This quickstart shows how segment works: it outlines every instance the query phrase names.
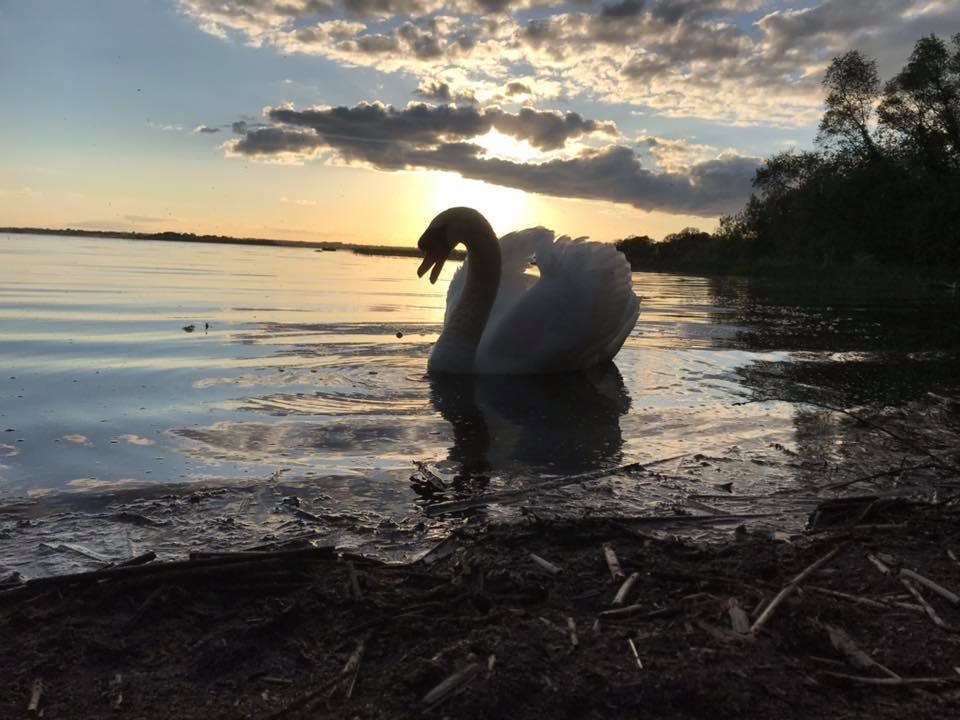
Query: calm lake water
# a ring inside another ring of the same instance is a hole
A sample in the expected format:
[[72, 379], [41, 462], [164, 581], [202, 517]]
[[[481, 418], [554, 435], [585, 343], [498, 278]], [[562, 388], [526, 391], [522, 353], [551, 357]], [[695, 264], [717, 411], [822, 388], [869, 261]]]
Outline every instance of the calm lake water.
[[[327, 513], [368, 513], [381, 524], [415, 517], [428, 499], [410, 478], [415, 460], [426, 462], [444, 478], [479, 478], [495, 486], [686, 454], [668, 466], [674, 474], [718, 483], [732, 479], [741, 493], [770, 493], [802, 482], [801, 464], [841, 459], [846, 443], [835, 427], [811, 442], [810, 413], [795, 403], [797, 388], [818, 387], [839, 404], [878, 401], [894, 404], [957, 387], [958, 296], [943, 287], [917, 285], [795, 284], [643, 273], [633, 275], [637, 294], [643, 296], [641, 319], [612, 367], [583, 377], [433, 380], [425, 376], [425, 360], [441, 326], [449, 267], [435, 287], [416, 278], [417, 260], [298, 249], [19, 235], [6, 235], [0, 246], [0, 496], [38, 498], [188, 483], [235, 488], [273, 486], [279, 496], [297, 486]], [[623, 486], [611, 486], [612, 496], [625, 507], [640, 507], [642, 498]], [[730, 478], [721, 459], [752, 468]], [[762, 392], [782, 400], [740, 404]]]

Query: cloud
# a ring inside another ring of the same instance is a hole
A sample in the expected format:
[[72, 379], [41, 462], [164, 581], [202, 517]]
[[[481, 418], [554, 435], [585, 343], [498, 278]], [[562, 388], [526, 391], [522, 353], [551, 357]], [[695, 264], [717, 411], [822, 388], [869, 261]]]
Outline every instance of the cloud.
[[645, 150], [656, 160], [659, 167], [668, 172], [681, 172], [694, 164], [708, 160], [718, 155], [718, 149], [711, 145], [695, 143], [685, 139], [674, 139], [652, 136], [642, 136], [637, 139], [637, 145]]
[[414, 94], [424, 99], [436, 101], [442, 103], [473, 104], [479, 103], [474, 91], [469, 89], [452, 89], [449, 83], [435, 79], [429, 79], [420, 83]]
[[[568, 114], [524, 108], [513, 114], [498, 108], [442, 106], [413, 103], [400, 110], [378, 103], [362, 103], [354, 107], [321, 108], [299, 111], [292, 108], [268, 108], [264, 114], [281, 125], [248, 131], [245, 136], [228, 144], [229, 153], [267, 160], [280, 156], [304, 159], [328, 153], [338, 161], [392, 171], [417, 168], [455, 172], [463, 176], [503, 186], [560, 197], [594, 199], [630, 204], [641, 209], [711, 216], [734, 210], [747, 198], [758, 159], [727, 153], [666, 172], [654, 172], [644, 167], [638, 155], [628, 147], [614, 143], [601, 148], [582, 147], [572, 156], [552, 156], [553, 151], [568, 150], [572, 141], [586, 138], [619, 137], [613, 124], [588, 120], [572, 112]], [[491, 156], [476, 140], [491, 130], [528, 142], [544, 153], [539, 162], [523, 162]]]
[[202, 124], [195, 127], [192, 132], [196, 134], [214, 134], [220, 132], [220, 127], [213, 127]]
[[288, 128], [271, 127], [249, 132], [234, 147], [239, 152], [252, 155], [275, 153], [278, 145], [284, 145], [282, 152], [297, 152], [301, 149], [315, 148], [328, 141], [344, 152], [353, 146], [361, 156], [371, 153], [378, 145], [385, 149], [399, 142], [416, 143], [425, 145], [480, 136], [494, 129], [543, 151], [557, 150], [573, 139], [596, 133], [614, 136], [618, 134], [615, 123], [589, 120], [574, 112], [541, 111], [526, 107], [513, 114], [495, 106], [484, 108], [469, 106], [435, 105], [411, 103], [402, 109], [376, 102], [359, 104], [352, 107], [324, 107], [298, 111], [289, 107], [267, 108], [264, 116]]
[[[347, 67], [368, 67], [382, 72], [403, 73], [423, 83], [446, 83], [452, 97], [421, 93], [423, 99], [459, 103], [456, 93], [470, 87], [480, 102], [507, 101], [520, 95], [508, 86], [522, 75], [536, 97], [583, 98], [638, 107], [668, 117], [688, 116], [738, 125], [810, 126], [819, 116], [822, 99], [820, 79], [830, 58], [857, 45], [879, 57], [881, 68], [901, 66], [917, 36], [960, 25], [960, 3], [937, 0], [647, 0], [602, 0], [566, 2], [559, 0], [180, 0], [180, 9], [206, 31], [239, 34], [249, 45], [271, 45], [282, 52], [322, 56]], [[555, 87], [547, 97], [537, 87]]]

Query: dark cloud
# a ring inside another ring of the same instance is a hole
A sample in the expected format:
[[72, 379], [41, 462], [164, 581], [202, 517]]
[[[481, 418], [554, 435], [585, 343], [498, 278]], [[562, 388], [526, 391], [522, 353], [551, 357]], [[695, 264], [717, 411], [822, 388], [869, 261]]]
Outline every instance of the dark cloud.
[[749, 194], [751, 179], [759, 161], [732, 154], [692, 165], [683, 172], [655, 173], [643, 167], [635, 152], [626, 146], [612, 145], [600, 150], [586, 150], [576, 157], [533, 163], [523, 163], [486, 156], [483, 147], [469, 140], [493, 128], [546, 150], [562, 147], [568, 139], [590, 132], [615, 132], [612, 125], [587, 120], [574, 113], [563, 114], [526, 109], [514, 114], [495, 108], [480, 109], [414, 104], [400, 111], [380, 104], [363, 104], [355, 107], [300, 111], [285, 108], [269, 110], [268, 116], [286, 126], [253, 130], [232, 146], [235, 153], [263, 157], [284, 153], [313, 154], [324, 148], [335, 153], [343, 160], [368, 164], [383, 170], [419, 168], [455, 172], [470, 178], [542, 194], [626, 203], [642, 209], [715, 216], [739, 207]]
[[299, 131], [278, 127], [256, 129], [248, 132], [243, 138], [236, 142], [234, 149], [243, 154], [255, 156], [263, 156], [278, 155], [287, 153], [304, 154], [310, 154], [327, 144], [318, 134], [306, 131]]
[[193, 132], [197, 134], [212, 134], [221, 132], [219, 127], [213, 127], [201, 124], [194, 128]]
[[430, 100], [445, 104], [453, 102], [460, 104], [476, 104], [477, 100], [472, 91], [468, 90], [452, 90], [449, 84], [445, 82], [437, 80], [426, 80], [420, 84], [413, 94], [426, 100]]
[[643, 10], [645, 4], [643, 0], [623, 0], [609, 5], [604, 5], [601, 9], [600, 13], [601, 17], [615, 19], [630, 18], [638, 16]]
[[518, 81], [511, 81], [506, 86], [505, 92], [507, 96], [511, 96], [523, 94], [531, 95], [533, 90], [527, 85]]
[[[430, 145], [445, 141], [472, 138], [494, 129], [546, 151], [562, 148], [567, 141], [594, 132], [617, 135], [615, 124], [585, 119], [577, 113], [563, 113], [525, 108], [514, 114], [495, 107], [482, 108], [467, 106], [435, 105], [414, 102], [400, 110], [378, 103], [362, 103], [356, 106], [315, 109], [299, 111], [291, 108], [270, 108], [267, 113], [269, 118], [284, 125], [307, 128], [328, 139], [339, 139], [362, 146], [371, 143], [395, 143], [402, 142]], [[255, 137], [255, 133], [248, 133], [247, 138]]]
[[233, 122], [231, 126], [232, 132], [236, 133], [241, 135], [246, 133], [248, 129], [248, 123], [243, 120]]

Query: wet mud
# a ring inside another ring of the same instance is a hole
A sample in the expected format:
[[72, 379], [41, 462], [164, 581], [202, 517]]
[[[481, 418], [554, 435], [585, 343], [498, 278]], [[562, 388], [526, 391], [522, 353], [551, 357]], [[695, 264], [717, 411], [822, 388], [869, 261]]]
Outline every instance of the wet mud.
[[871, 497], [829, 502], [818, 507], [804, 533], [789, 534], [735, 528], [721, 544], [650, 535], [642, 517], [593, 518], [576, 521], [529, 519], [508, 525], [469, 522], [413, 563], [393, 564], [335, 550], [316, 541], [263, 546], [244, 554], [201, 553], [178, 563], [151, 562], [16, 585], [0, 594], [1, 715], [55, 718], [135, 717], [140, 718], [442, 718], [605, 718], [647, 716], [671, 718], [950, 717], [960, 704], [960, 606], [916, 580], [902, 581], [909, 571], [954, 592], [960, 589], [960, 506], [953, 499], [934, 504]]

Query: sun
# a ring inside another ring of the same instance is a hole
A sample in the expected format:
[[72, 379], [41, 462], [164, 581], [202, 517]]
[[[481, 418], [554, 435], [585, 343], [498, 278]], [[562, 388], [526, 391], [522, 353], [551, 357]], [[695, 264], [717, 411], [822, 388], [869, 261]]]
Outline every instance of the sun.
[[450, 207], [465, 206], [476, 209], [486, 217], [498, 236], [516, 230], [536, 225], [531, 216], [532, 200], [529, 194], [520, 190], [492, 185], [481, 181], [466, 179], [454, 173], [442, 172], [430, 172], [433, 188], [429, 195], [429, 203], [432, 216]]

